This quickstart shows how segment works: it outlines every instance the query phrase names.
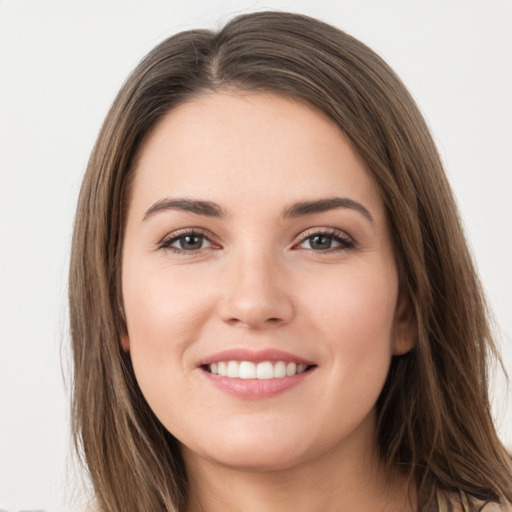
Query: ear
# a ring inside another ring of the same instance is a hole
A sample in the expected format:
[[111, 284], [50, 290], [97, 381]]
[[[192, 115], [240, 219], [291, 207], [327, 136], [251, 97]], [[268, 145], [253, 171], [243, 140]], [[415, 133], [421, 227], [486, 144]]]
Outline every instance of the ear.
[[128, 336], [127, 335], [123, 335], [122, 337], [121, 335], [121, 345], [123, 349], [125, 352], [129, 352], [130, 350], [130, 341]]
[[392, 351], [393, 355], [402, 355], [410, 351], [416, 345], [417, 329], [417, 325], [416, 316], [408, 293], [403, 291], [400, 295], [396, 312], [394, 327]]

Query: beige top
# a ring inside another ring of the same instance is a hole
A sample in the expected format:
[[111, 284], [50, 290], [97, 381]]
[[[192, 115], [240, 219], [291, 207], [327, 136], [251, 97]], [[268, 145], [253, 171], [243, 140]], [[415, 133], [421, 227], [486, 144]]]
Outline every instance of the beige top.
[[482, 508], [479, 510], [482, 512], [512, 512], [512, 506], [508, 503], [498, 504], [500, 503], [494, 503], [490, 503], [484, 504]]
[[[512, 512], [512, 506], [509, 502], [503, 503], [488, 502], [471, 498], [471, 502], [481, 508], [477, 508], [478, 512]], [[449, 512], [450, 510], [456, 512], [464, 512], [469, 511], [469, 503], [467, 495], [461, 492], [460, 495], [455, 498], [456, 507], [449, 508], [447, 504], [443, 499], [438, 501], [439, 512]], [[461, 503], [462, 507], [457, 506]]]

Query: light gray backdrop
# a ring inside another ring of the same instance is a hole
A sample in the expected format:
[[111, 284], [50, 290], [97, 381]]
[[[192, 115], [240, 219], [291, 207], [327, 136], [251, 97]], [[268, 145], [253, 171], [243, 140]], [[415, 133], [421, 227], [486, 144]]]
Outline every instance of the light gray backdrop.
[[[508, 368], [512, 369], [512, 270], [512, 0], [333, 0], [329, 1], [113, 0], [0, 0], [0, 508], [21, 509], [71, 510], [69, 503], [78, 480], [69, 461], [68, 396], [61, 366], [67, 371], [68, 349], [66, 285], [71, 227], [79, 184], [98, 130], [112, 99], [128, 73], [153, 46], [172, 33], [194, 27], [216, 27], [234, 14], [268, 8], [297, 11], [324, 19], [358, 37], [379, 52], [392, 65], [415, 96], [435, 135], [458, 199], [471, 244], [504, 340], [504, 355]], [[496, 412], [504, 441], [512, 448], [512, 409], [505, 401], [505, 381], [497, 381]]]

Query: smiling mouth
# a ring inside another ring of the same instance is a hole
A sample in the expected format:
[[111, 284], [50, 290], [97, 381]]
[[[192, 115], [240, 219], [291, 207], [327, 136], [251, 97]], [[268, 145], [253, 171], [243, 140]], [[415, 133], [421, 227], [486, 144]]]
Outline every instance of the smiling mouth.
[[265, 380], [289, 377], [303, 373], [313, 368], [315, 365], [298, 364], [293, 362], [277, 361], [264, 361], [257, 363], [250, 361], [243, 361], [229, 360], [203, 365], [202, 368], [212, 374], [235, 379], [250, 379]]

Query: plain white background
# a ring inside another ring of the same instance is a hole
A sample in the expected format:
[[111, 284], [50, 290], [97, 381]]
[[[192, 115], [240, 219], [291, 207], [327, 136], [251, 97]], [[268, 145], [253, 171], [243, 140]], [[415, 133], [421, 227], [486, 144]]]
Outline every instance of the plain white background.
[[[72, 221], [78, 190], [90, 151], [106, 111], [127, 74], [152, 47], [170, 34], [190, 28], [219, 26], [234, 14], [267, 8], [296, 11], [318, 17], [351, 33], [380, 53], [401, 76], [417, 100], [432, 129], [457, 196], [474, 254], [501, 333], [506, 366], [512, 371], [512, 268], [512, 0], [334, 0], [330, 1], [112, 0], [0, 0], [0, 508], [19, 509], [71, 510], [70, 501], [77, 498], [78, 481], [71, 462], [68, 428], [68, 384], [69, 358], [66, 304], [66, 281]], [[504, 379], [497, 379], [495, 412], [503, 439], [512, 448], [512, 403], [507, 404]]]

